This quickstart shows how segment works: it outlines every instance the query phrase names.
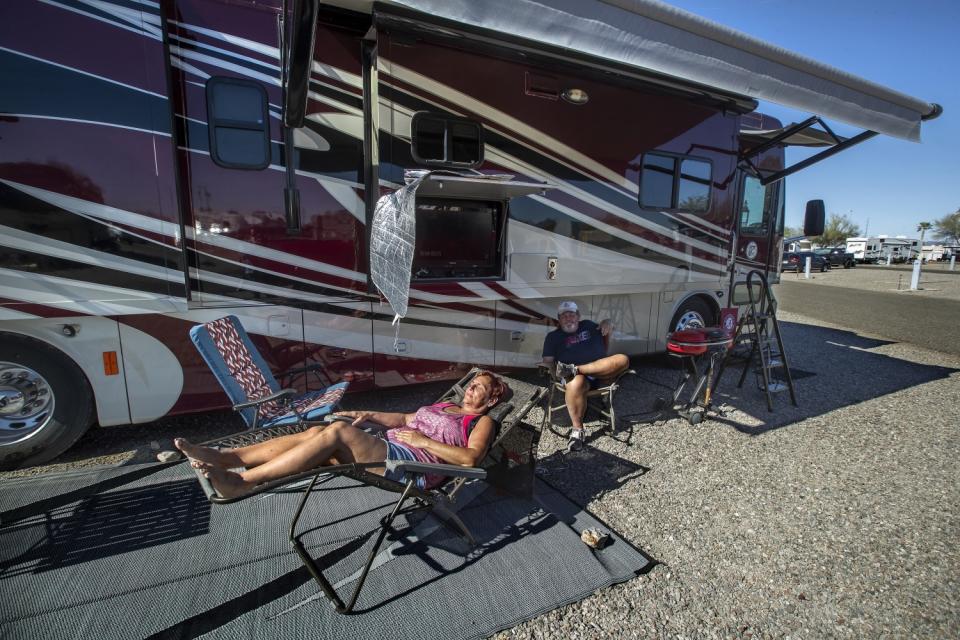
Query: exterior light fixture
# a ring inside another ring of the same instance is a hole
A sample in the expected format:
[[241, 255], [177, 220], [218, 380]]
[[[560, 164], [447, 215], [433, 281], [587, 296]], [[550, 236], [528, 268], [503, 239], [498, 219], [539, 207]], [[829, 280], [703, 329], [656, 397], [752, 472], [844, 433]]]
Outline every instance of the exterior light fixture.
[[585, 90], [576, 88], [572, 88], [563, 91], [561, 97], [568, 102], [575, 105], [582, 105], [588, 103], [589, 97]]

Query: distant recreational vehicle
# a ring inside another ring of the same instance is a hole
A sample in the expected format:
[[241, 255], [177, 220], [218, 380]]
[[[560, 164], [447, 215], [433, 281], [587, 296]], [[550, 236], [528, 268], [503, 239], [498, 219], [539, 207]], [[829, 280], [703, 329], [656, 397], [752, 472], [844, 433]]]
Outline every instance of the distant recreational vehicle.
[[905, 262], [914, 259], [920, 252], [919, 240], [900, 236], [894, 237], [883, 235], [880, 236], [865, 238], [860, 237], [848, 238], [846, 242], [847, 251], [853, 254], [857, 263], [870, 263], [885, 262], [889, 259], [895, 263]]
[[[6, 83], [0, 121], [0, 196], [3, 208], [0, 261], [0, 466], [40, 463], [69, 447], [89, 426], [137, 423], [225, 406], [226, 397], [187, 338], [191, 325], [236, 314], [274, 371], [315, 364], [324, 384], [349, 379], [353, 391], [459, 377], [470, 364], [506, 369], [534, 367], [561, 300], [574, 299], [591, 319], [611, 318], [617, 328], [612, 349], [632, 355], [665, 350], [667, 333], [685, 324], [714, 325], [722, 309], [744, 300], [737, 287], [754, 268], [777, 280], [784, 220], [784, 176], [880, 133], [917, 141], [923, 121], [938, 116], [941, 107], [837, 71], [661, 3], [540, 0], [336, 0], [198, 0], [136, 1], [19, 0], [0, 20], [0, 55]], [[416, 192], [409, 312], [396, 329], [392, 312], [371, 283], [369, 239], [377, 200], [403, 186], [409, 170], [435, 170]], [[788, 127], [756, 111], [758, 100], [771, 100], [818, 116]], [[826, 147], [797, 166], [786, 166], [785, 145]], [[831, 137], [819, 117], [842, 121], [865, 130], [852, 138]], [[823, 233], [823, 202], [811, 203], [805, 235]], [[68, 46], [79, 33], [91, 46]]]

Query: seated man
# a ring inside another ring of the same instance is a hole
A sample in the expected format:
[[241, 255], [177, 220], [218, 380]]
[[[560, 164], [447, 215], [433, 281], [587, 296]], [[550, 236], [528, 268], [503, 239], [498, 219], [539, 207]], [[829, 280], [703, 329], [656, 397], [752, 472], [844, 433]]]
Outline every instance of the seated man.
[[576, 450], [582, 447], [583, 437], [583, 418], [587, 404], [587, 394], [590, 389], [612, 381], [629, 367], [629, 358], [622, 354], [607, 355], [607, 347], [604, 339], [613, 331], [613, 324], [608, 320], [602, 320], [599, 325], [589, 320], [581, 320], [579, 310], [574, 301], [563, 301], [558, 308], [559, 328], [549, 333], [545, 338], [543, 350], [543, 363], [550, 366], [557, 362], [557, 373], [565, 382], [565, 402], [572, 421], [568, 450]]
[[[485, 415], [509, 390], [499, 377], [487, 371], [480, 371], [471, 380], [459, 405], [448, 402], [423, 407], [413, 413], [387, 413], [363, 411], [339, 411], [338, 415], [353, 419], [309, 428], [303, 432], [276, 438], [240, 448], [219, 450], [193, 444], [182, 438], [174, 439], [175, 446], [190, 459], [193, 466], [202, 469], [220, 495], [226, 498], [238, 497], [254, 490], [257, 485], [325, 465], [400, 460], [475, 466], [482, 460], [495, 435], [495, 426], [491, 418]], [[429, 476], [416, 478], [419, 488], [432, 488], [443, 481], [443, 476]], [[364, 421], [382, 432], [379, 438], [358, 428]], [[403, 481], [402, 473], [394, 477], [383, 468], [369, 469], [396, 481]], [[230, 469], [247, 467], [239, 473]]]

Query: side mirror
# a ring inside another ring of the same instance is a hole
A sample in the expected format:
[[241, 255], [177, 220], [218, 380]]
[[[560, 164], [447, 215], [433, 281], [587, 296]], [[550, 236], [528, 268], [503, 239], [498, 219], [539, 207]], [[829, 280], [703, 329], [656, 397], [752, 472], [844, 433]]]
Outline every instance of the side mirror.
[[811, 200], [806, 203], [804, 226], [804, 235], [808, 237], [813, 237], [822, 235], [824, 230], [825, 222], [825, 206], [823, 200]]
[[303, 126], [307, 105], [309, 79], [312, 66], [315, 32], [318, 13], [317, 0], [299, 0], [294, 2], [290, 24], [289, 48], [287, 54], [286, 84], [284, 94], [284, 123], [287, 127], [298, 128]]

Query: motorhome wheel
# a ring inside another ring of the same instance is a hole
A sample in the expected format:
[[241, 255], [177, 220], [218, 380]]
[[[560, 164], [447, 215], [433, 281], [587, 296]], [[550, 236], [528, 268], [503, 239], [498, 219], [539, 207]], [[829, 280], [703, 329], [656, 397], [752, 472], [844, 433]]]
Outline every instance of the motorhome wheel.
[[0, 341], [0, 469], [4, 470], [46, 462], [66, 450], [86, 431], [93, 419], [93, 400], [84, 374], [72, 360], [40, 341], [18, 336], [1, 336]]
[[683, 302], [675, 314], [670, 324], [670, 331], [672, 332], [695, 328], [702, 328], [708, 326], [712, 326], [714, 322], [713, 314], [708, 304], [699, 298], [692, 298]]

